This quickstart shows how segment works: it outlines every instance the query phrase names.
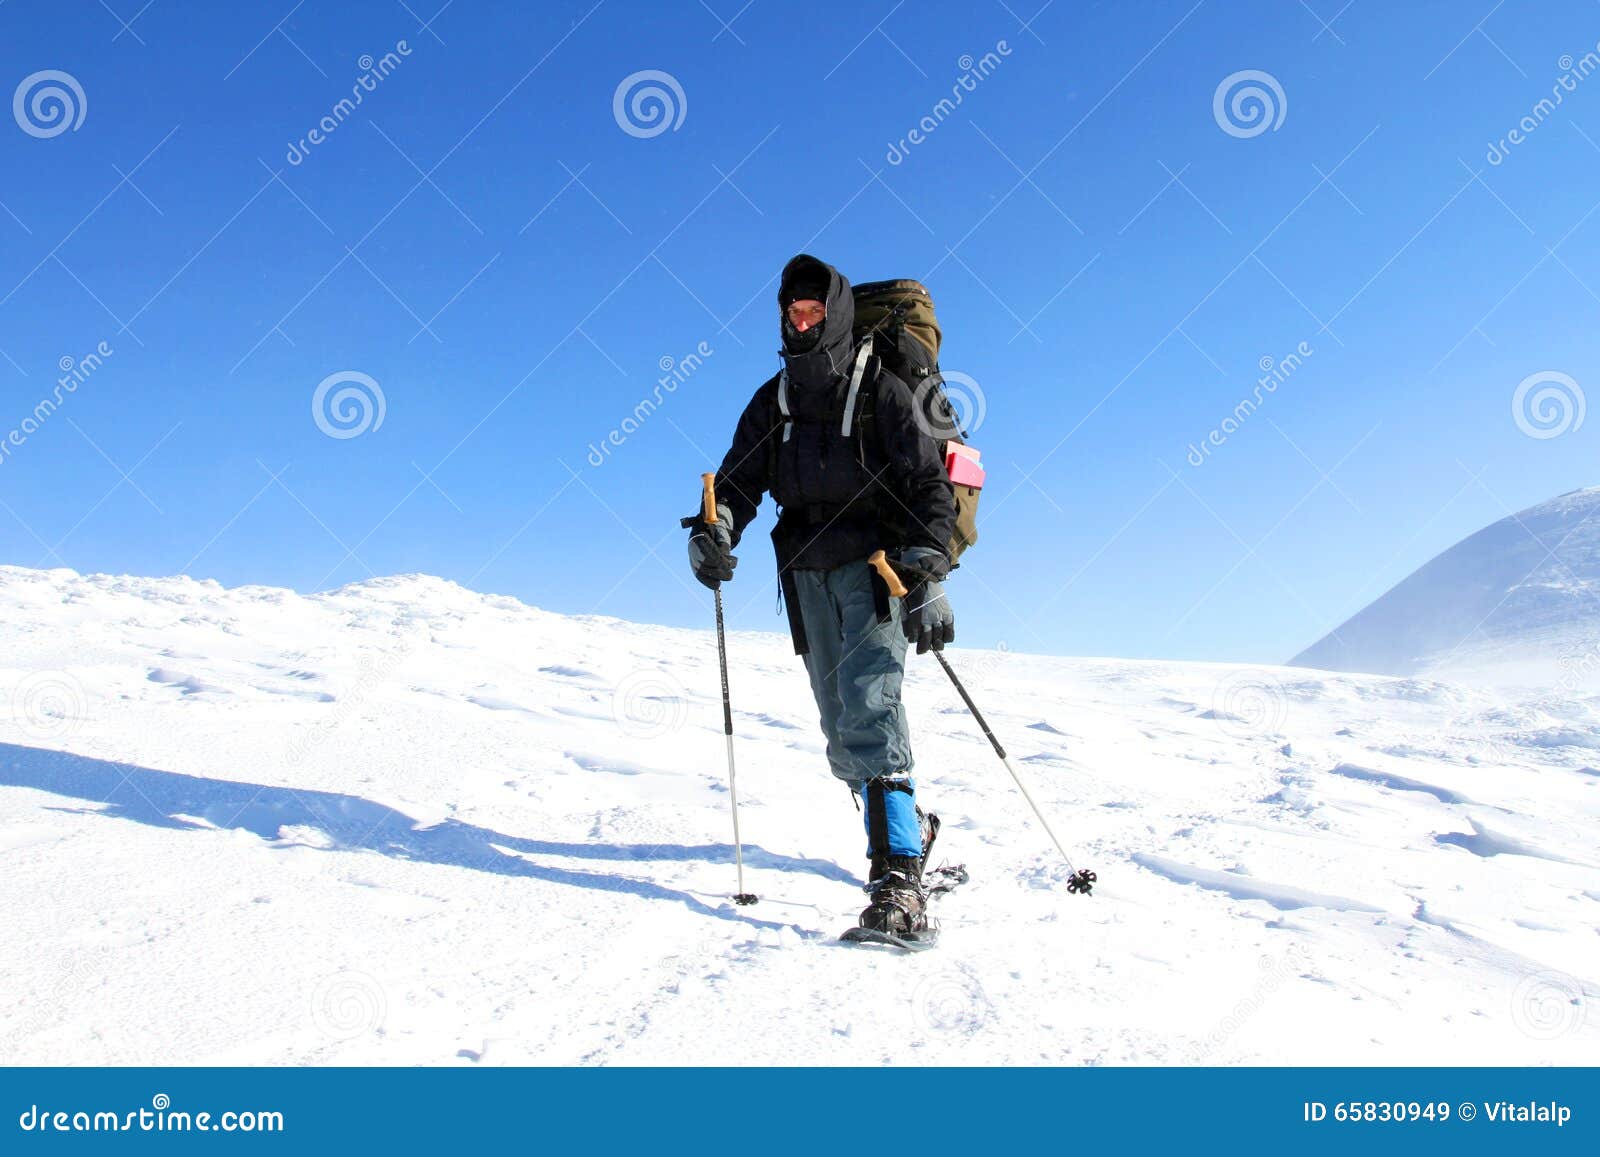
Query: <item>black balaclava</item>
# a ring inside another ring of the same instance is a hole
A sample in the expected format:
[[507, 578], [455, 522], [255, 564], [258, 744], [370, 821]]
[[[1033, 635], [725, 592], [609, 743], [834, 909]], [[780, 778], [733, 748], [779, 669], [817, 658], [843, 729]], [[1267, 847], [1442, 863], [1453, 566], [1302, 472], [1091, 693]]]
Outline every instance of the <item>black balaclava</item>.
[[[853, 301], [848, 281], [832, 267], [810, 255], [802, 254], [792, 259], [784, 268], [779, 284], [780, 326], [783, 343], [780, 355], [784, 360], [791, 383], [800, 388], [834, 385], [849, 372], [852, 349]], [[826, 305], [826, 318], [803, 334], [788, 322], [787, 309], [795, 300], [820, 300]]]

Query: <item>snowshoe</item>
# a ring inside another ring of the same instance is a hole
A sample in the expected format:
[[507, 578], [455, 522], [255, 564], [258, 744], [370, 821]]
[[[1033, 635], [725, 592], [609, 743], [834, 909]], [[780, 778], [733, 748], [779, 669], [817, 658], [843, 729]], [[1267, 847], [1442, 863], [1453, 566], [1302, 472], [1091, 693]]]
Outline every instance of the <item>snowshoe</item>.
[[937, 928], [931, 925], [927, 913], [927, 895], [922, 884], [922, 862], [919, 857], [889, 856], [873, 860], [873, 878], [866, 887], [872, 901], [860, 915], [857, 928], [847, 931], [845, 939], [893, 943], [903, 947], [920, 946], [937, 938]]

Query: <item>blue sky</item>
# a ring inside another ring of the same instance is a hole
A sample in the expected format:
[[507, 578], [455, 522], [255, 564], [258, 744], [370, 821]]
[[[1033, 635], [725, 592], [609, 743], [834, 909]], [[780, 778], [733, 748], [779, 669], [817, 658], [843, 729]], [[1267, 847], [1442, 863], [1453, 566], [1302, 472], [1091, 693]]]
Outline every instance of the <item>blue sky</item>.
[[[379, 574], [423, 570], [560, 611], [705, 626], [710, 597], [688, 578], [677, 521], [724, 450], [740, 407], [776, 364], [775, 273], [793, 252], [814, 251], [856, 280], [918, 276], [932, 288], [946, 332], [943, 364], [984, 407], [975, 439], [989, 467], [980, 543], [951, 585], [962, 643], [1057, 653], [1275, 661], [1288, 657], [1465, 533], [1559, 492], [1594, 483], [1599, 419], [1552, 434], [1512, 413], [1519, 382], [1548, 373], [1569, 403], [1596, 384], [1600, 227], [1600, 82], [1582, 62], [1600, 40], [1600, 9], [1587, 2], [1044, 4], [699, 4], [331, 3], [11, 0], [0, 7], [0, 80], [21, 98], [0, 134], [0, 561], [321, 589]], [[767, 505], [727, 597], [733, 626], [777, 631]], [[335, 375], [384, 404], [356, 437], [311, 409], [319, 384]], [[683, 357], [710, 351], [609, 454], [592, 454]], [[62, 373], [104, 344], [111, 352], [42, 421], [30, 418]], [[628, 92], [654, 83], [669, 94], [673, 128], [629, 118]], [[1298, 365], [1232, 428], [1221, 430], [1263, 373], [1303, 347]], [[1228, 94], [1253, 83], [1269, 93], [1272, 128], [1229, 115]], [[76, 108], [69, 128], [30, 97], [55, 85]]]

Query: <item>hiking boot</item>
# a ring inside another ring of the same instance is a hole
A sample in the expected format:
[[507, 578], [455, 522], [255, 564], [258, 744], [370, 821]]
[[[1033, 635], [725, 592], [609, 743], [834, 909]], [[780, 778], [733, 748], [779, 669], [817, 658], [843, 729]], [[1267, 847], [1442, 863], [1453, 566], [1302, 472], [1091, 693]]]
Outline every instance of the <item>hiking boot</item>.
[[895, 935], [927, 931], [926, 894], [921, 883], [922, 861], [919, 857], [888, 856], [873, 858], [872, 878], [865, 889], [871, 898], [869, 906], [861, 913], [858, 923], [863, 928]]

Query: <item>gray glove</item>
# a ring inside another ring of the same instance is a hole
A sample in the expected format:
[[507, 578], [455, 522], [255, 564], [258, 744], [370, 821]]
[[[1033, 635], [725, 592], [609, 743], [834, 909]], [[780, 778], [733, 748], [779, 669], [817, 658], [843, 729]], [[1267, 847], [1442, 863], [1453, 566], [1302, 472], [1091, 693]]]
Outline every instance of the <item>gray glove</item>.
[[702, 516], [684, 519], [683, 524], [692, 531], [688, 545], [689, 561], [696, 579], [709, 589], [716, 590], [722, 581], [730, 581], [738, 560], [732, 553], [732, 518], [730, 509], [720, 503], [717, 507], [717, 523], [707, 524]]
[[904, 573], [909, 584], [909, 591], [902, 601], [902, 629], [909, 643], [915, 643], [919, 655], [930, 650], [941, 651], [946, 643], [953, 642], [955, 637], [953, 610], [940, 580], [947, 575], [949, 567], [948, 559], [944, 552], [930, 548], [918, 547], [901, 552], [897, 569]]

